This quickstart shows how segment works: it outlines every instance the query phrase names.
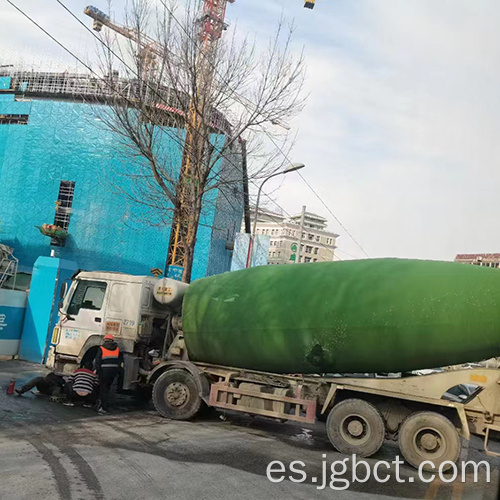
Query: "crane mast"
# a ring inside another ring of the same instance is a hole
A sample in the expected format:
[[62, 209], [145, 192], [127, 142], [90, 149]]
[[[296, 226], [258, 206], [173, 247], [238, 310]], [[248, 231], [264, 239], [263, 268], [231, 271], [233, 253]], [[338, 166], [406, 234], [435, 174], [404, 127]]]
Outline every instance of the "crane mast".
[[[214, 71], [213, 52], [227, 25], [224, 21], [227, 3], [234, 3], [235, 0], [201, 0], [203, 4], [202, 16], [198, 19], [199, 29], [199, 47], [196, 63], [196, 94], [191, 96], [186, 122], [186, 132], [180, 176], [177, 184], [176, 203], [174, 210], [166, 264], [166, 275], [178, 278], [180, 270], [184, 271], [187, 249], [194, 247], [197, 222], [192, 223], [194, 199], [199, 199], [197, 176], [202, 170], [203, 162], [207, 161], [205, 153], [205, 147], [209, 132], [209, 124], [205, 118], [206, 98], [210, 93], [210, 89], [214, 79]], [[85, 7], [84, 13], [93, 19], [93, 29], [100, 32], [104, 25], [136, 43], [145, 62], [146, 71], [155, 64], [156, 57], [164, 57], [164, 49], [153, 39], [134, 29], [125, 27], [113, 22], [108, 15], [93, 6]], [[305, 0], [304, 8], [314, 8], [315, 0]], [[273, 123], [287, 129], [287, 124]], [[157, 102], [156, 107], [165, 107]], [[173, 110], [181, 114], [186, 114], [178, 110]]]
[[212, 58], [217, 41], [221, 38], [223, 31], [228, 28], [224, 21], [227, 3], [234, 3], [235, 0], [204, 0], [202, 15], [199, 21], [199, 48], [196, 63], [197, 95], [191, 98], [186, 126], [186, 138], [180, 176], [178, 184], [177, 205], [174, 211], [173, 222], [166, 263], [166, 274], [172, 269], [174, 272], [185, 266], [187, 246], [193, 250], [196, 236], [196, 224], [192, 224], [193, 210], [194, 201], [199, 198], [202, 194], [194, 192], [198, 189], [197, 176], [202, 170], [203, 162], [208, 161], [205, 157], [205, 144], [208, 138], [207, 120], [203, 116], [206, 112], [206, 97], [210, 94], [210, 90], [213, 80], [215, 67]]
[[[199, 25], [199, 47], [196, 63], [196, 95], [191, 96], [186, 124], [186, 133], [181, 170], [177, 187], [176, 204], [173, 215], [172, 227], [167, 256], [166, 275], [171, 268], [174, 274], [185, 267], [187, 245], [193, 247], [196, 234], [196, 226], [191, 223], [193, 202], [198, 186], [195, 175], [200, 173], [205, 159], [205, 144], [209, 130], [203, 130], [208, 123], [203, 119], [206, 103], [206, 99], [213, 81], [214, 71], [214, 64], [212, 60], [213, 49], [227, 27], [224, 21], [227, 3], [234, 3], [235, 0], [204, 0], [202, 14], [198, 21]], [[138, 44], [141, 56], [154, 65], [155, 56], [163, 57], [164, 51], [161, 46], [148, 36], [133, 29], [125, 27], [113, 22], [108, 15], [93, 6], [85, 7], [84, 13], [93, 19], [93, 29], [101, 32], [103, 25]]]

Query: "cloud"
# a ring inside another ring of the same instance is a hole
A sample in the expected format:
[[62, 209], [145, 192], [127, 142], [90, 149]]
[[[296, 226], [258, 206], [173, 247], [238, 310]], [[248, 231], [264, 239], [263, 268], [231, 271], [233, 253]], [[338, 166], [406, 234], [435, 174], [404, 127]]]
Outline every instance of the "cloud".
[[[456, 253], [500, 251], [500, 234], [495, 230], [500, 214], [498, 195], [500, 188], [499, 147], [500, 117], [499, 112], [500, 4], [491, 0], [472, 2], [468, 0], [335, 0], [317, 0], [315, 10], [304, 9], [302, 0], [272, 0], [261, 2], [238, 0], [228, 7], [228, 21], [240, 29], [254, 34], [258, 43], [263, 43], [272, 33], [281, 14], [296, 24], [294, 48], [297, 52], [305, 46], [309, 70], [307, 89], [311, 95], [304, 111], [292, 124], [298, 132], [298, 141], [290, 159], [306, 163], [304, 175], [337, 216], [371, 256], [389, 256], [452, 259]], [[2, 7], [3, 28], [0, 37], [0, 53], [25, 54], [24, 58], [72, 60], [8, 5]], [[75, 52], [91, 59], [96, 50], [92, 37], [56, 4], [48, 9], [35, 0], [24, 0], [18, 4]], [[339, 250], [362, 257], [362, 253], [316, 197], [295, 174], [288, 174], [277, 196], [278, 202], [290, 213], [299, 212], [303, 204], [330, 219], [331, 229], [340, 234]], [[86, 4], [72, 0], [65, 3], [89, 26], [89, 20], [81, 12]], [[118, 15], [125, 2], [116, 2], [113, 8]], [[280, 184], [278, 180], [269, 182], [269, 191]]]
[[[342, 21], [347, 16], [350, 21], [337, 31], [329, 26], [331, 18], [326, 15], [314, 20], [314, 41], [307, 42], [310, 99], [303, 113], [293, 124], [300, 129], [293, 159], [307, 164], [304, 174], [371, 256], [389, 256], [452, 259], [457, 252], [494, 251], [500, 247], [500, 237], [494, 229], [498, 214], [499, 170], [497, 166], [499, 121], [497, 107], [499, 98], [497, 65], [500, 37], [496, 27], [500, 16], [500, 7], [491, 2], [474, 9], [469, 2], [421, 2], [360, 2], [350, 13], [342, 11]], [[308, 195], [299, 181], [287, 178], [278, 199], [289, 211], [297, 211], [302, 202], [325, 216], [329, 215], [313, 195]], [[332, 228], [341, 234], [339, 248], [360, 256], [361, 252], [332, 219]], [[332, 6], [326, 13], [333, 15]], [[318, 2], [315, 11], [323, 7]]]

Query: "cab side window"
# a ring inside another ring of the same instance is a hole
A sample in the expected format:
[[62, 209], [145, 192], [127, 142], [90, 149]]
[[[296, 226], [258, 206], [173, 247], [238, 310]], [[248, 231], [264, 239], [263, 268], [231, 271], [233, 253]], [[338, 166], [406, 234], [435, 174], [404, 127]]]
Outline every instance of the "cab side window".
[[102, 308], [107, 286], [106, 282], [90, 281], [79, 281], [68, 308], [68, 314], [75, 316], [79, 313], [80, 309], [99, 310]]

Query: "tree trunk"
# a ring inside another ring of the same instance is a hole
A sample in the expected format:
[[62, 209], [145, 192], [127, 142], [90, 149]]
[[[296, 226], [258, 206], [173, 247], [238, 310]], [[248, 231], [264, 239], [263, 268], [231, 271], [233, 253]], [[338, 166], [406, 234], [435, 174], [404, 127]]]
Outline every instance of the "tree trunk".
[[185, 248], [185, 262], [182, 281], [190, 284], [193, 265], [197, 232], [201, 213], [202, 203], [201, 196], [198, 196], [194, 204], [191, 216], [187, 222]]

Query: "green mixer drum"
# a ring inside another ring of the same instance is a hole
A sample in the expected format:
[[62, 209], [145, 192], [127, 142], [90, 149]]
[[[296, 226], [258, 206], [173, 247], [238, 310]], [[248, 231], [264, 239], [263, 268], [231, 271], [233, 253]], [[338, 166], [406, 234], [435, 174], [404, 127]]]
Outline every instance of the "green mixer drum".
[[327, 373], [394, 372], [436, 367], [479, 360], [500, 355], [500, 270], [448, 262], [390, 259], [364, 260], [260, 267], [223, 274], [196, 281], [189, 286], [183, 303], [183, 330], [190, 359], [194, 361], [279, 373]]

